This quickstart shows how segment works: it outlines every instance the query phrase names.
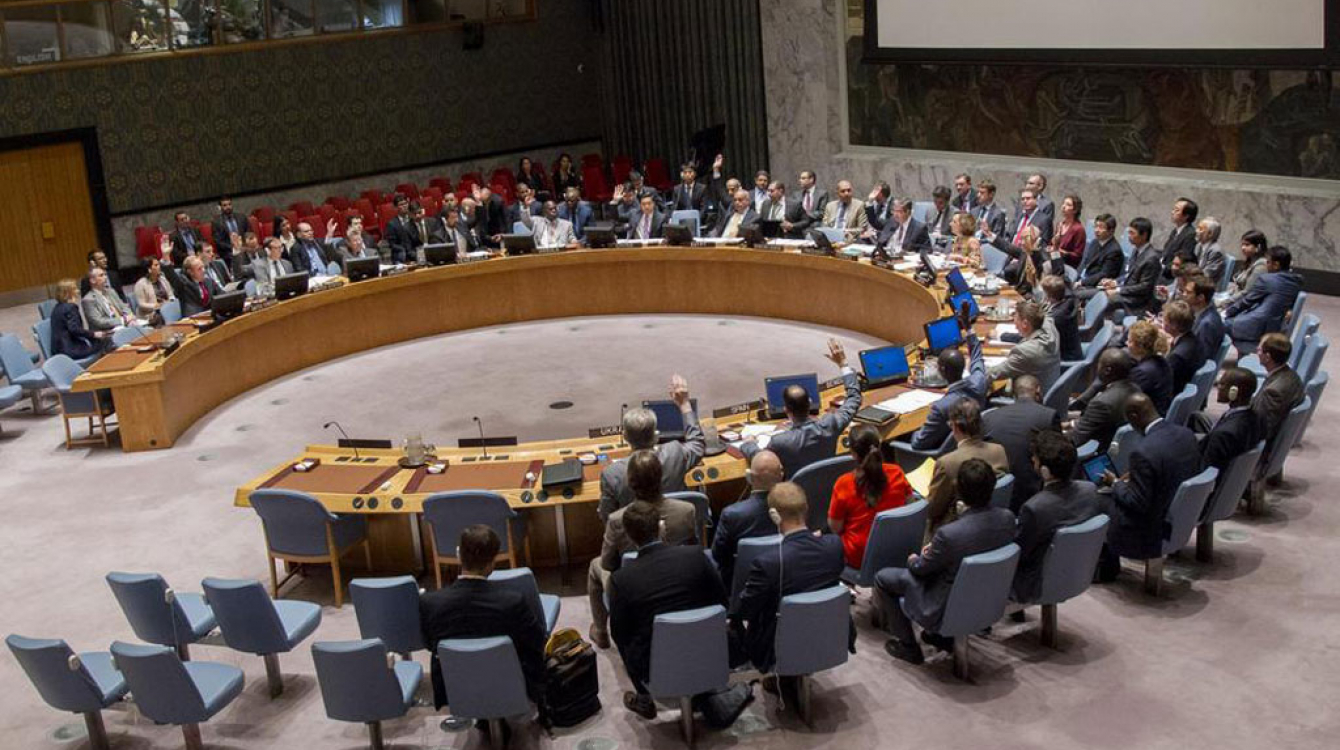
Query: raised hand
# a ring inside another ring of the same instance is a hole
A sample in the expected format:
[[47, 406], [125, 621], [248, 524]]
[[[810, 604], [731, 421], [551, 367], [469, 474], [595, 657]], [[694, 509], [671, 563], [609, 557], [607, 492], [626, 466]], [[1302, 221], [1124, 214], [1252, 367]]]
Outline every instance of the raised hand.
[[839, 367], [845, 366], [846, 362], [846, 358], [845, 351], [841, 343], [833, 338], [828, 339], [828, 352], [826, 356]]
[[672, 377], [669, 388], [669, 394], [672, 400], [681, 408], [690, 403], [689, 396], [688, 385], [686, 381], [680, 374], [676, 373]]

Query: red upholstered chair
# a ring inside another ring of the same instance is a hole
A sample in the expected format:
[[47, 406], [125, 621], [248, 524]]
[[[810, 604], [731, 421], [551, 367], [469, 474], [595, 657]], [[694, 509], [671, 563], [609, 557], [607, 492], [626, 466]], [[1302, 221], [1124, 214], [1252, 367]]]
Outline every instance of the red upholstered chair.
[[592, 166], [601, 167], [603, 168], [603, 157], [598, 153], [588, 153], [581, 156], [581, 163], [582, 167]]
[[433, 177], [429, 182], [430, 186], [440, 189], [444, 195], [453, 191], [453, 187], [452, 182], [449, 176]]
[[308, 216], [317, 213], [315, 208], [311, 202], [306, 200], [293, 203], [289, 207], [290, 210], [297, 213], [300, 216]]
[[440, 209], [440, 201], [430, 196], [421, 196], [419, 200], [420, 204], [428, 216], [436, 216], [436, 215]]
[[255, 234], [258, 239], [263, 241], [270, 233], [272, 229], [272, 225], [266, 225], [262, 223], [258, 217], [253, 215], [248, 218], [248, 226], [250, 231]]
[[351, 203], [347, 197], [341, 196], [331, 196], [326, 199], [325, 204], [331, 206], [337, 211], [341, 212], [346, 210], [350, 207]]
[[160, 250], [155, 238], [162, 233], [157, 227], [139, 226], [134, 229], [136, 252], [137, 257], [143, 259], [153, 257], [160, 257]]
[[467, 196], [471, 194], [471, 185], [479, 185], [481, 186], [486, 184], [480, 172], [472, 172], [461, 175], [458, 181], [457, 188], [458, 196], [463, 190]]
[[507, 167], [499, 167], [492, 172], [490, 179], [490, 184], [503, 184], [514, 190], [516, 186], [516, 179], [511, 169]]
[[259, 206], [252, 211], [251, 216], [255, 217], [260, 223], [267, 226], [271, 224], [275, 215], [275, 211], [273, 207], [269, 206]]
[[370, 190], [366, 190], [361, 193], [361, 198], [365, 199], [372, 205], [379, 205], [387, 201], [387, 197], [382, 194], [379, 190], [371, 189]]
[[494, 182], [489, 186], [492, 191], [501, 197], [506, 204], [513, 203], [514, 189], [500, 182]]
[[628, 176], [632, 169], [632, 158], [626, 155], [616, 155], [611, 163], [612, 169], [613, 185], [620, 185], [627, 182]]
[[586, 200], [604, 204], [612, 199], [612, 191], [607, 185], [603, 170], [599, 166], [587, 165], [582, 168], [584, 188], [583, 193]]
[[371, 226], [375, 224], [376, 215], [376, 210], [373, 203], [369, 200], [365, 198], [359, 198], [353, 202], [353, 208], [359, 211], [363, 215], [366, 225]]
[[666, 161], [662, 158], [657, 157], [648, 160], [646, 166], [645, 182], [658, 190], [664, 192], [669, 190], [673, 185], [668, 172]]
[[301, 216], [296, 212], [292, 210], [287, 210], [278, 213], [280, 215], [287, 219], [295, 232]]
[[210, 243], [211, 245], [215, 244], [213, 233], [213, 227], [211, 223], [207, 222], [193, 222], [198, 232], [204, 241]]
[[395, 192], [405, 196], [413, 200], [419, 198], [419, 191], [417, 185], [410, 183], [402, 183], [395, 186]]
[[328, 203], [324, 203], [317, 207], [317, 213], [323, 218], [323, 223], [337, 217], [339, 210], [335, 207]]
[[443, 199], [446, 191], [439, 187], [431, 186], [423, 189], [420, 194], [421, 199], [426, 199], [431, 198], [439, 202]]
[[378, 208], [377, 218], [376, 223], [379, 233], [384, 234], [386, 224], [391, 220], [397, 216], [397, 209], [393, 203], [382, 203]]

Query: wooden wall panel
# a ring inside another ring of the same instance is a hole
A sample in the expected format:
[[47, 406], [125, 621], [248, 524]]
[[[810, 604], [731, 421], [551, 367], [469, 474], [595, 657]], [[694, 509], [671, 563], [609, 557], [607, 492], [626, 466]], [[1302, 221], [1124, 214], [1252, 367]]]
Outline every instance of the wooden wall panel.
[[[92, 200], [88, 187], [83, 148], [80, 143], [66, 143], [0, 153], [0, 292], [51, 284], [63, 277], [73, 277], [85, 272], [87, 252], [98, 244]], [[51, 222], [55, 235], [49, 239], [43, 239], [42, 222]]]

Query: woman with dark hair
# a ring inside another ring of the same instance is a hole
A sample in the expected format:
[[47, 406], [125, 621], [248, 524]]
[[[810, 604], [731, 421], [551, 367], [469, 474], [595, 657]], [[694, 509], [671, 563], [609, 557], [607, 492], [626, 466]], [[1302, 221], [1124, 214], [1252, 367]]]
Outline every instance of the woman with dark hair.
[[1066, 265], [1077, 268], [1082, 258], [1087, 242], [1087, 234], [1082, 220], [1082, 201], [1077, 195], [1066, 195], [1060, 206], [1060, 218], [1056, 220], [1051, 246], [1054, 251], [1060, 252]]
[[535, 192], [543, 191], [547, 189], [547, 184], [543, 173], [534, 169], [532, 160], [528, 157], [520, 157], [516, 174], [516, 182], [519, 184], [525, 183]]
[[552, 183], [552, 191], [555, 196], [562, 196], [568, 187], [582, 188], [582, 179], [580, 173], [574, 168], [572, 158], [569, 153], [561, 153], [554, 169]]
[[1243, 256], [1243, 262], [1239, 265], [1239, 269], [1233, 276], [1228, 298], [1219, 305], [1225, 307], [1244, 296], [1258, 276], [1266, 272], [1266, 254], [1268, 246], [1267, 238], [1262, 232], [1253, 229], [1244, 233], [1241, 238], [1240, 250]]
[[858, 424], [850, 430], [849, 439], [851, 455], [858, 461], [854, 471], [840, 477], [834, 485], [828, 515], [829, 528], [841, 537], [846, 565], [860, 569], [875, 517], [878, 513], [905, 505], [912, 495], [912, 488], [897, 463], [884, 463], [881, 451], [882, 440], [878, 429], [869, 424]]
[[281, 215], [276, 215], [273, 220], [273, 227], [272, 236], [278, 237], [281, 241], [286, 252], [292, 248], [296, 243], [297, 239], [293, 232], [291, 222], [285, 217]]

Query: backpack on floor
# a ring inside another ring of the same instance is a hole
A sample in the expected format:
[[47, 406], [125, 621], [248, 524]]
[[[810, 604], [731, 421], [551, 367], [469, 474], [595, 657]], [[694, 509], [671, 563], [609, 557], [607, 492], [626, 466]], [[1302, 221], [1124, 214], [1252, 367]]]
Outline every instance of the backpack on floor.
[[584, 641], [575, 629], [565, 628], [557, 631], [552, 635], [546, 647], [546, 667], [545, 712], [550, 725], [558, 727], [570, 727], [581, 723], [601, 709], [596, 656], [592, 645]]

